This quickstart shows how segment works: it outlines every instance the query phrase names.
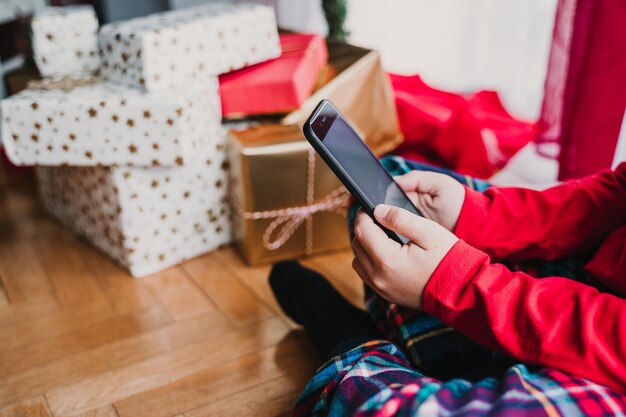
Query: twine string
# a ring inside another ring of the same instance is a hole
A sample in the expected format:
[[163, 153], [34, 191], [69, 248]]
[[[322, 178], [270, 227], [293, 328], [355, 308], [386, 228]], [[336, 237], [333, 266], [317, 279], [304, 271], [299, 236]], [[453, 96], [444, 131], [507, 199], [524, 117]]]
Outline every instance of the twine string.
[[[306, 205], [273, 210], [250, 212], [244, 211], [235, 196], [231, 193], [231, 203], [240, 216], [246, 220], [274, 219], [264, 231], [262, 240], [265, 248], [272, 251], [282, 247], [293, 235], [300, 226], [305, 222], [305, 255], [311, 255], [313, 248], [313, 215], [322, 212], [330, 212], [345, 213], [349, 197], [348, 191], [342, 186], [335, 189], [320, 201], [314, 203], [315, 181], [315, 155], [313, 149], [309, 149], [308, 155]], [[275, 238], [271, 237], [276, 234]]]

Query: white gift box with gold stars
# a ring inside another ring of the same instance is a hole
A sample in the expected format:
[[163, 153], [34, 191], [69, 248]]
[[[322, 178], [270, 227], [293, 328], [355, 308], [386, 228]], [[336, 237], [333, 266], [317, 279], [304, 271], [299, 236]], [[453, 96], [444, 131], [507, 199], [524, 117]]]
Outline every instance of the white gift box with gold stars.
[[20, 165], [59, 165], [82, 166], [107, 165], [158, 166], [183, 165], [203, 142], [206, 132], [220, 125], [221, 111], [217, 78], [213, 77], [201, 84], [178, 89], [170, 92], [148, 93], [136, 89], [98, 81], [92, 84], [67, 89], [55, 88], [53, 83], [44, 89], [27, 89], [2, 101], [2, 135], [7, 154], [13, 163]]
[[231, 241], [230, 210], [227, 201], [227, 165], [224, 159], [223, 144], [224, 134], [216, 132], [211, 141], [205, 141], [185, 166], [148, 168], [130, 167], [37, 167], [41, 198], [46, 210], [72, 231], [86, 239], [130, 271], [132, 275], [139, 277], [150, 274], [215, 249]]
[[98, 51], [97, 34], [99, 24], [96, 16], [93, 7], [85, 5], [57, 7], [47, 7], [36, 12], [31, 22], [33, 57], [41, 75], [45, 77], [57, 77], [88, 75], [94, 73], [100, 66], [100, 59]]
[[199, 82], [209, 77], [214, 76], [280, 56], [281, 51], [273, 7], [253, 4], [234, 4], [218, 2], [205, 5], [155, 14], [120, 22], [111, 23], [101, 27], [98, 37], [102, 58], [102, 75], [107, 79], [133, 86], [143, 87], [148, 91], [157, 91], [179, 86], [194, 81]]
[[98, 81], [77, 87], [59, 88], [65, 82], [44, 84], [45, 89], [30, 89], [2, 101], [2, 135], [9, 159], [20, 165], [39, 165], [37, 169], [41, 198], [46, 210], [72, 231], [81, 236], [106, 253], [136, 276], [146, 275], [215, 249], [231, 241], [230, 214], [227, 199], [227, 165], [224, 148], [226, 136], [221, 125], [221, 112], [217, 78], [198, 86], [159, 93], [147, 93], [133, 88], [114, 85]]

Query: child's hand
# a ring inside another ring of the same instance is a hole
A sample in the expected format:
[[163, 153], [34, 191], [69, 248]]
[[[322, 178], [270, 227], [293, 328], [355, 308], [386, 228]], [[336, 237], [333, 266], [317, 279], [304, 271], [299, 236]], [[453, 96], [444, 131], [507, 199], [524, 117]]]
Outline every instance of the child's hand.
[[416, 206], [427, 218], [435, 221], [452, 232], [456, 226], [465, 197], [465, 189], [458, 181], [444, 174], [424, 171], [412, 171], [408, 173], [394, 178], [407, 195]]
[[375, 210], [376, 219], [382, 225], [410, 239], [411, 243], [402, 245], [389, 238], [381, 228], [365, 213], [361, 211], [358, 213], [354, 228], [355, 237], [352, 243], [356, 256], [353, 261], [353, 267], [362, 279], [376, 292], [389, 301], [406, 307], [417, 309], [421, 307], [422, 293], [428, 281], [440, 262], [458, 240], [456, 236], [438, 224], [399, 208], [386, 205], [378, 205]]

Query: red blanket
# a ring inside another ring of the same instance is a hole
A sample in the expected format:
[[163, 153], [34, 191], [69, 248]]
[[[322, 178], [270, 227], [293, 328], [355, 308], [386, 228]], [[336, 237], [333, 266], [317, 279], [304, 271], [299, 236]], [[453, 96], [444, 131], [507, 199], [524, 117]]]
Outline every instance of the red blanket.
[[464, 96], [436, 89], [429, 86], [418, 75], [406, 76], [390, 74], [401, 128], [405, 138], [404, 143], [398, 148], [396, 153], [410, 159], [433, 163], [466, 174], [482, 178], [489, 178], [536, 135], [536, 123], [516, 119], [506, 111], [495, 91], [480, 91], [470, 96]]

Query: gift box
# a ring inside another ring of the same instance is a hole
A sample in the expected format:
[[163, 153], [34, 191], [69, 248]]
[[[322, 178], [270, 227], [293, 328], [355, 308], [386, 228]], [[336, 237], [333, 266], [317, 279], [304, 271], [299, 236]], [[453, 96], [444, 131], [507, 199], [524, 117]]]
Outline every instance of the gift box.
[[322, 252], [347, 248], [349, 244], [345, 212], [349, 195], [336, 177], [307, 142], [298, 128], [294, 126], [263, 125], [242, 131], [231, 131], [228, 144], [228, 159], [230, 164], [231, 194], [230, 198], [233, 208], [233, 234], [238, 250], [249, 264], [255, 264]]
[[186, 84], [195, 81], [201, 83], [207, 78], [280, 56], [280, 47], [273, 9], [267, 5], [218, 3], [165, 12], [105, 25], [101, 28], [98, 38], [102, 54], [102, 74], [107, 79], [134, 86], [142, 86], [149, 91], [157, 91]]
[[16, 165], [61, 165], [82, 166], [105, 165], [161, 166], [185, 164], [207, 136], [203, 134], [219, 125], [221, 114], [217, 79], [214, 77], [199, 85], [178, 89], [174, 92], [145, 93], [140, 90], [91, 79], [48, 81], [35, 88], [25, 90], [2, 101], [2, 135], [8, 156]]
[[33, 53], [35, 62], [41, 74], [46, 77], [58, 77], [88, 75], [93, 73], [100, 67], [100, 58], [98, 53], [97, 34], [99, 24], [93, 7], [85, 5], [63, 7], [47, 7], [36, 12], [33, 17], [31, 23]]
[[138, 277], [150, 274], [215, 249], [231, 241], [230, 212], [227, 200], [227, 165], [224, 161], [223, 143], [224, 133], [218, 133], [211, 139], [212, 145], [203, 146], [185, 166], [149, 168], [129, 167], [36, 167], [41, 199], [46, 210], [70, 230], [84, 238], [130, 271], [132, 275]]
[[320, 74], [328, 59], [328, 51], [323, 37], [316, 35], [286, 33], [280, 35], [282, 54], [280, 58], [219, 76], [222, 104], [223, 117], [239, 117], [247, 115], [257, 115], [279, 113], [285, 113], [298, 109], [310, 95]]
[[395, 149], [404, 140], [400, 130], [391, 87], [389, 80], [383, 69], [381, 60], [378, 52], [337, 41], [327, 40], [329, 61], [322, 73], [319, 82], [320, 87], [295, 111], [284, 117], [280, 122], [285, 125], [294, 124], [301, 127], [321, 100], [328, 99], [332, 101], [377, 155], [382, 155]]

